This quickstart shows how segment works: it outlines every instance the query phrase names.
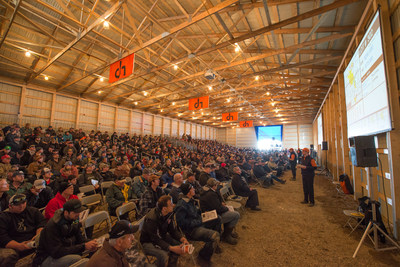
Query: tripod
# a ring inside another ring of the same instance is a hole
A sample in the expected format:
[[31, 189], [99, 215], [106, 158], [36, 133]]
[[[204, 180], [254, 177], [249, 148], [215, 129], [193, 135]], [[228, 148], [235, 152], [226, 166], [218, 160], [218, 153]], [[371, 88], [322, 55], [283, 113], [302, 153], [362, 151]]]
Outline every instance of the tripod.
[[[325, 165], [323, 170], [318, 173], [318, 175], [321, 175], [330, 176], [330, 173], [327, 167], [327, 161], [328, 163], [327, 156], [327, 152], [325, 152]], [[328, 150], [323, 150], [326, 151]]]
[[[399, 244], [395, 241], [387, 234], [377, 225], [376, 216], [376, 201], [371, 201], [372, 207], [372, 213], [373, 217], [368, 224], [366, 229], [355, 251], [353, 255], [353, 258], [355, 258], [360, 248], [366, 237], [367, 236], [368, 236], [374, 245], [375, 250], [380, 251], [390, 250], [395, 249], [400, 249], [400, 248]], [[385, 248], [379, 248], [378, 239], [378, 231], [386, 237], [394, 246]], [[369, 235], [372, 231], [373, 233], [373, 240], [370, 235]]]

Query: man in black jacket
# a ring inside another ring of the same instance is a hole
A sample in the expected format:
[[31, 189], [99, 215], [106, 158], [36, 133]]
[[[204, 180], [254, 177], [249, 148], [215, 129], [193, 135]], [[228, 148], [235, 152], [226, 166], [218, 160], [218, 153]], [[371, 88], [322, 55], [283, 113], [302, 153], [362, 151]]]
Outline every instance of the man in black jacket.
[[49, 201], [53, 198], [54, 198], [54, 195], [50, 187], [47, 187], [45, 181], [42, 179], [38, 179], [36, 180], [35, 180], [32, 187], [27, 193], [28, 205], [31, 206], [35, 207], [39, 209], [46, 207]]
[[47, 224], [40, 235], [39, 244], [34, 262], [34, 266], [49, 267], [47, 266], [67, 267], [81, 259], [81, 254], [86, 250], [94, 252], [97, 248], [97, 242], [94, 240], [87, 242], [82, 235], [79, 220], [79, 214], [84, 210], [79, 199], [71, 199], [64, 204], [62, 209], [57, 210], [53, 217]]
[[178, 229], [173, 217], [173, 205], [171, 197], [164, 195], [157, 201], [157, 207], [151, 209], [144, 219], [144, 223], [140, 238], [140, 242], [142, 243], [144, 251], [146, 255], [151, 255], [157, 258], [157, 266], [162, 267], [167, 266], [176, 266], [179, 255], [184, 254], [183, 245], [187, 245], [189, 244], [186, 238]]
[[215, 166], [211, 163], [207, 163], [204, 168], [204, 171], [201, 172], [199, 178], [199, 182], [201, 186], [205, 186], [209, 178], [212, 178], [210, 174], [212, 169]]
[[248, 197], [248, 199], [246, 203], [246, 207], [248, 207], [252, 210], [257, 211], [262, 210], [258, 207], [259, 203], [258, 197], [258, 193], [255, 188], [250, 188], [245, 180], [241, 175], [241, 169], [238, 167], [234, 167], [233, 170], [234, 174], [232, 180], [232, 187], [235, 193], [240, 196]]
[[44, 216], [40, 213], [38, 209], [26, 205], [26, 196], [22, 194], [15, 194], [9, 201], [9, 209], [3, 212], [0, 212], [0, 266], [13, 266], [17, 263], [18, 259], [30, 254], [34, 252], [34, 245], [33, 244], [36, 237], [42, 230], [46, 223]]
[[221, 236], [221, 240], [233, 245], [237, 245], [237, 234], [232, 232], [237, 223], [240, 217], [239, 212], [235, 211], [230, 211], [223, 201], [221, 195], [216, 191], [219, 183], [213, 178], [210, 178], [207, 183], [200, 197], [200, 205], [203, 212], [209, 211], [216, 210], [217, 214], [221, 217], [221, 221], [224, 225], [224, 231]]

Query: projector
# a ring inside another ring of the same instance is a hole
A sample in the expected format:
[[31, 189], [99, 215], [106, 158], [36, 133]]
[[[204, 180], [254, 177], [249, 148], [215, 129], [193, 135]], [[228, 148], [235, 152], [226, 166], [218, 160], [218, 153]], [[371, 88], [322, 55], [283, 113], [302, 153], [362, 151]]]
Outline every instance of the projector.
[[215, 77], [215, 75], [211, 69], [210, 69], [206, 71], [204, 75], [206, 79], [211, 80], [213, 80]]

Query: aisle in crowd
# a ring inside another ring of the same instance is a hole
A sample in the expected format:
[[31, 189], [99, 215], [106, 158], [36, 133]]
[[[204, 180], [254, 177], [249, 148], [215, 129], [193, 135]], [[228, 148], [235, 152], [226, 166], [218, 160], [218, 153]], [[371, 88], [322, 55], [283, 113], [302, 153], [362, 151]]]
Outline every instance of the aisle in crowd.
[[[261, 151], [253, 149], [235, 147], [208, 140], [196, 140], [185, 134], [180, 138], [132, 135], [92, 131], [88, 134], [79, 129], [58, 129], [37, 127], [33, 129], [28, 124], [21, 128], [16, 124], [3, 128], [0, 135], [0, 266], [13, 266], [21, 259], [32, 254], [32, 266], [68, 266], [85, 258], [88, 262], [87, 266], [117, 266], [176, 266], [180, 255], [191, 253], [193, 241], [202, 241], [195, 262], [201, 266], [210, 266], [213, 253], [222, 253], [220, 241], [235, 246], [238, 242], [238, 235], [235, 229], [243, 210], [260, 211], [258, 191], [248, 184], [257, 184], [258, 190], [267, 190], [276, 183], [287, 183], [282, 178], [283, 172], [292, 169], [292, 180], [296, 179], [297, 160], [301, 158], [301, 151]], [[81, 229], [85, 219], [78, 216], [89, 210], [89, 215], [104, 212], [113, 219], [118, 216], [119, 222], [113, 225], [108, 238], [100, 245], [100, 239], [96, 239], [97, 229], [92, 226]], [[140, 249], [132, 248], [133, 234], [140, 231]], [[135, 215], [133, 220], [129, 213], [117, 214], [122, 208], [134, 207]], [[205, 214], [211, 216], [208, 220], [204, 218]]]

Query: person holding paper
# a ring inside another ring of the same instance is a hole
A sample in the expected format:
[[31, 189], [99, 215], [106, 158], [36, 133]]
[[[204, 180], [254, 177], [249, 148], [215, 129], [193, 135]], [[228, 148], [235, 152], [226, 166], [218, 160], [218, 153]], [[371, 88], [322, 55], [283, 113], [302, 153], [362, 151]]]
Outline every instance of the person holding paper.
[[25, 195], [21, 194], [16, 194], [9, 199], [9, 206], [8, 210], [0, 212], [0, 266], [15, 266], [19, 258], [21, 258], [34, 252], [33, 247], [31, 243], [42, 230], [46, 223], [46, 220], [38, 209], [33, 207], [27, 206], [27, 200]]
[[78, 219], [81, 212], [85, 210], [79, 199], [71, 199], [64, 203], [63, 209], [58, 209], [50, 221], [46, 225], [41, 233], [39, 241], [39, 245], [37, 249], [37, 253], [33, 261], [33, 266], [50, 267], [50, 266], [65, 267], [69, 266], [81, 259], [81, 255], [85, 251], [93, 252], [97, 250], [98, 246], [96, 240], [87, 241], [83, 236], [81, 230], [81, 224]]
[[220, 221], [217, 216], [217, 219], [203, 224], [200, 210], [195, 204], [193, 197], [195, 194], [194, 188], [188, 183], [181, 184], [181, 190], [184, 196], [179, 200], [175, 208], [177, 224], [189, 239], [200, 241], [204, 241], [205, 243], [204, 247], [200, 250], [198, 259], [200, 264], [209, 264], [212, 256], [216, 249], [220, 239], [219, 229], [220, 231]]
[[179, 255], [185, 254], [184, 245], [190, 245], [186, 238], [178, 229], [174, 219], [172, 197], [165, 195], [160, 197], [155, 208], [151, 209], [144, 219], [143, 227], [140, 238], [141, 243], [145, 254], [153, 256], [157, 258], [156, 264], [160, 267], [169, 266], [176, 266]]
[[226, 206], [217, 190], [219, 183], [215, 178], [209, 178], [207, 183], [200, 197], [200, 205], [203, 212], [214, 210], [216, 210], [217, 214], [221, 217], [221, 221], [224, 225], [224, 230], [221, 236], [221, 240], [232, 245], [236, 245], [238, 235], [232, 231], [238, 222], [240, 216], [239, 212], [231, 210]]

